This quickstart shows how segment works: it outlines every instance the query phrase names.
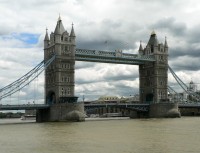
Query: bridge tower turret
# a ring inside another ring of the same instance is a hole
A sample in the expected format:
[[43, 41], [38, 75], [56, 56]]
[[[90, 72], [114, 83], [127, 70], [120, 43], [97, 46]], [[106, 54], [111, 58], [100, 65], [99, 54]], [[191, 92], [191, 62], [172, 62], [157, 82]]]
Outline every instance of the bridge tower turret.
[[46, 27], [46, 32], [44, 40], [44, 49], [48, 48], [49, 42], [50, 41], [49, 38], [48, 33], [48, 29]]
[[143, 55], [152, 55], [154, 56], [156, 61], [151, 63], [147, 63], [139, 66], [140, 82], [140, 100], [141, 102], [154, 103], [159, 103], [159, 102], [167, 99], [167, 92], [168, 72], [168, 47], [166, 38], [164, 46], [163, 43], [159, 43], [155, 32], [153, 31], [150, 36], [150, 38], [146, 47], [143, 51]]
[[70, 34], [70, 41], [74, 46], [75, 44], [75, 38], [76, 38], [74, 30], [73, 24], [72, 22], [72, 26]]

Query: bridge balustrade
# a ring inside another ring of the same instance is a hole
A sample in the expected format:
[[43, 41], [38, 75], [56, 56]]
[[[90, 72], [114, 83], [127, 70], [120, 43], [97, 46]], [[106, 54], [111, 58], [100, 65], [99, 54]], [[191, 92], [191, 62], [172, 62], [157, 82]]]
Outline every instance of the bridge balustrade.
[[143, 64], [146, 62], [150, 62], [155, 61], [155, 59], [153, 55], [142, 55], [138, 54], [122, 53], [122, 51], [116, 50], [115, 52], [107, 51], [92, 50], [82, 49], [76, 49], [75, 58], [78, 61], [88, 61], [92, 62], [109, 63], [123, 64], [138, 65]]

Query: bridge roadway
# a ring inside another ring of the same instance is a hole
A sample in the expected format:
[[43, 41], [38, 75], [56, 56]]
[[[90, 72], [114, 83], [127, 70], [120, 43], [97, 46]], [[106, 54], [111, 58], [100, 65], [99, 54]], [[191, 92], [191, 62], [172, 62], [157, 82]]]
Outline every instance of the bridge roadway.
[[30, 110], [41, 109], [45, 109], [49, 108], [49, 105], [45, 104], [29, 104], [15, 105], [1, 105], [0, 103], [0, 110]]
[[[119, 108], [130, 109], [138, 111], [142, 111], [144, 112], [148, 111], [149, 107], [149, 104], [143, 103], [134, 103], [130, 104], [124, 103], [111, 103], [107, 104], [84, 104], [85, 110], [92, 109], [107, 107], [112, 107]], [[50, 105], [46, 104], [31, 104], [13, 105], [4, 105], [0, 104], [0, 110], [27, 110], [42, 109], [46, 109], [50, 107]], [[200, 108], [200, 103], [186, 104], [180, 103], [179, 106], [179, 108]]]

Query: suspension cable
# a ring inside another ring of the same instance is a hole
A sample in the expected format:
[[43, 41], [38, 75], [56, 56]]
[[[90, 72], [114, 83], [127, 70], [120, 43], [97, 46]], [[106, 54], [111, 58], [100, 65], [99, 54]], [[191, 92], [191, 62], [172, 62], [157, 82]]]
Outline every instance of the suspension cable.
[[188, 87], [176, 74], [168, 64], [168, 67], [172, 75], [175, 79], [177, 82], [181, 87], [187, 94], [192, 96], [197, 100], [199, 100], [200, 98], [200, 96], [194, 92], [190, 91], [188, 91], [189, 88]]
[[0, 93], [1, 93], [0, 99], [6, 98], [7, 97], [13, 94], [19, 90], [25, 87], [26, 86], [42, 73], [54, 60], [55, 59], [55, 55], [50, 58], [50, 59], [45, 62], [44, 61], [44, 60], [34, 68], [26, 74], [19, 79], [18, 79], [12, 83], [0, 89]]

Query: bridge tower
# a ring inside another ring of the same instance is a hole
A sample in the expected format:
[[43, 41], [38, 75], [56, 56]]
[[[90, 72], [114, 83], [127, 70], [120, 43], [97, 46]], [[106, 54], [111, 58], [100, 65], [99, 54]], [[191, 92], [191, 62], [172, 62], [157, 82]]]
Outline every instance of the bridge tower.
[[50, 109], [47, 111], [40, 111], [38, 116], [38, 121], [49, 121], [72, 120], [84, 120], [84, 108], [83, 104], [77, 103], [78, 97], [74, 96], [75, 79], [74, 81], [75, 69], [75, 56], [76, 38], [73, 23], [70, 34], [65, 29], [62, 22], [61, 17], [59, 16], [54, 32], [51, 32], [49, 39], [48, 31], [46, 29], [46, 34], [44, 40], [44, 61], [49, 60], [52, 56], [56, 56], [54, 61], [46, 68], [45, 73], [45, 103], [50, 105]]
[[148, 42], [146, 48], [145, 46], [144, 50], [141, 43], [139, 49], [139, 54], [142, 55], [153, 55], [155, 59], [155, 62], [147, 63], [139, 66], [140, 89], [140, 102], [145, 103], [149, 103], [150, 105], [149, 117], [180, 117], [180, 113], [178, 110], [178, 105], [174, 103], [169, 102], [168, 97], [168, 46], [166, 37], [165, 39], [165, 43], [159, 43], [155, 32], [153, 31], [150, 36], [150, 38]]
[[59, 16], [57, 23], [54, 33], [52, 32], [50, 35], [50, 39], [49, 39], [47, 31], [44, 41], [44, 60], [46, 61], [52, 57], [54, 55], [56, 55], [56, 57], [52, 64], [45, 70], [45, 91], [46, 95], [45, 100], [47, 104], [51, 104], [68, 102], [72, 102], [77, 101], [77, 97], [74, 96], [74, 80], [75, 58], [75, 34], [73, 26], [73, 23], [70, 34], [65, 30], [60, 17]]
[[168, 73], [168, 46], [166, 38], [165, 39], [165, 43], [159, 43], [155, 32], [153, 31], [148, 42], [146, 47], [143, 50], [142, 45], [140, 43], [139, 54], [144, 55], [154, 55], [156, 61], [151, 63], [147, 63], [139, 66], [140, 84], [140, 100], [141, 102], [154, 103], [160, 103], [158, 102], [168, 99], [167, 95]]

